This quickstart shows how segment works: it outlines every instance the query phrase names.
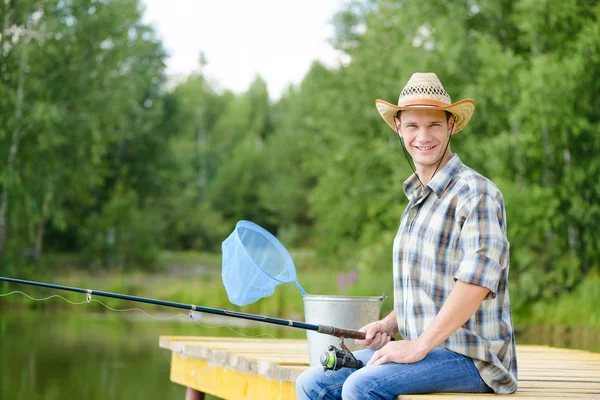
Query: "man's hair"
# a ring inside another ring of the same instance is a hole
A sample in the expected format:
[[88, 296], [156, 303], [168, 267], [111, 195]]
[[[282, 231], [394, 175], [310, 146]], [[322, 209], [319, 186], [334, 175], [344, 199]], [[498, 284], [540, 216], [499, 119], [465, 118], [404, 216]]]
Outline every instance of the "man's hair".
[[[450, 117], [451, 117], [454, 115], [448, 111], [444, 111], [446, 115], [447, 124], [449, 121]], [[399, 119], [401, 119], [401, 114], [403, 110], [398, 110], [397, 114], [396, 112], [396, 117]]]

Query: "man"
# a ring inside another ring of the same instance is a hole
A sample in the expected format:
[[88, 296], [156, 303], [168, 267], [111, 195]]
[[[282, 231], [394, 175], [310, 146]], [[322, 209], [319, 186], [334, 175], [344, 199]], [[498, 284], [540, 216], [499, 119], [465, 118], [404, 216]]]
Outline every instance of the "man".
[[[391, 128], [395, 130], [414, 164], [416, 172], [404, 183], [404, 191], [409, 200], [393, 245], [394, 296], [395, 304], [394, 311], [386, 317], [360, 329], [366, 333], [366, 339], [358, 342], [369, 348], [354, 353], [366, 366], [357, 370], [346, 368], [331, 373], [317, 367], [309, 368], [297, 380], [298, 399], [391, 399], [400, 394], [443, 392], [489, 393], [511, 393], [517, 390], [517, 363], [508, 288], [509, 251], [504, 204], [501, 193], [493, 183], [465, 165], [451, 152], [450, 138], [468, 124], [476, 104], [468, 99], [453, 103], [434, 73], [415, 73], [401, 92], [397, 106], [381, 100], [375, 101], [378, 111]], [[397, 332], [404, 340], [390, 341]]]

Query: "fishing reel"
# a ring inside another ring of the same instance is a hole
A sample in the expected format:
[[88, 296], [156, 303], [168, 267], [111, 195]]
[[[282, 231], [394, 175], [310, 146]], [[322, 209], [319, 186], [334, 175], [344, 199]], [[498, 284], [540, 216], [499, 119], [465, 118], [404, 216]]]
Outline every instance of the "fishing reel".
[[364, 366], [362, 361], [356, 359], [356, 358], [348, 348], [344, 344], [342, 339], [340, 343], [341, 350], [332, 345], [329, 346], [327, 351], [321, 354], [320, 358], [320, 362], [326, 372], [328, 370], [336, 371], [342, 368], [350, 368], [359, 369]]

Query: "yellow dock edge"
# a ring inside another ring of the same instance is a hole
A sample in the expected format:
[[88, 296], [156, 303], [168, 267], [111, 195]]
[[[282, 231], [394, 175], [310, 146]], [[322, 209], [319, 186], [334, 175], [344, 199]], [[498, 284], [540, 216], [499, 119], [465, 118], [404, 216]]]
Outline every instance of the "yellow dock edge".
[[170, 380], [175, 383], [215, 396], [228, 399], [269, 399], [295, 398], [295, 384], [289, 381], [276, 381], [263, 376], [234, 370], [205, 360], [186, 356], [172, 352]]

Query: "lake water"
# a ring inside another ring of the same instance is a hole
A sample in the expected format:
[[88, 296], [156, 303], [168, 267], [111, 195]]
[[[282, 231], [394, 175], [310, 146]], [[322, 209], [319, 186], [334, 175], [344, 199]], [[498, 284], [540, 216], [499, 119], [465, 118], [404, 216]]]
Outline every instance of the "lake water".
[[[186, 315], [171, 321], [158, 321], [137, 312], [125, 313], [94, 313], [64, 310], [14, 310], [5, 308], [0, 310], [0, 399], [35, 399], [39, 400], [70, 399], [102, 400], [121, 399], [184, 399], [186, 389], [169, 381], [170, 352], [158, 347], [159, 335], [226, 336], [238, 336], [227, 327], [203, 328], [188, 321]], [[598, 332], [583, 330], [562, 330], [554, 328], [519, 329], [517, 337], [518, 343], [545, 344], [561, 347], [583, 348], [594, 351], [600, 351], [600, 341]], [[305, 338], [305, 332], [300, 330], [274, 327], [263, 324], [249, 328], [233, 327], [245, 335], [254, 335], [265, 332], [275, 337]], [[219, 321], [203, 316], [205, 322], [216, 325]], [[219, 322], [237, 325], [238, 320], [230, 319]]]
[[[162, 399], [185, 399], [185, 388], [169, 381], [171, 352], [158, 347], [159, 335], [211, 336], [239, 336], [226, 327], [205, 328], [190, 322], [185, 313], [179, 318], [166, 321], [158, 321], [137, 312], [123, 313], [95, 313], [43, 310], [13, 310], [0, 308], [0, 399], [21, 400], [84, 399], [88, 400], [135, 399], [155, 400]], [[305, 332], [301, 330], [257, 327], [239, 327], [237, 320], [215, 321], [211, 316], [202, 315], [200, 323], [204, 319], [212, 326], [222, 323], [233, 324], [235, 330], [246, 335], [268, 334], [274, 337], [305, 337]]]

